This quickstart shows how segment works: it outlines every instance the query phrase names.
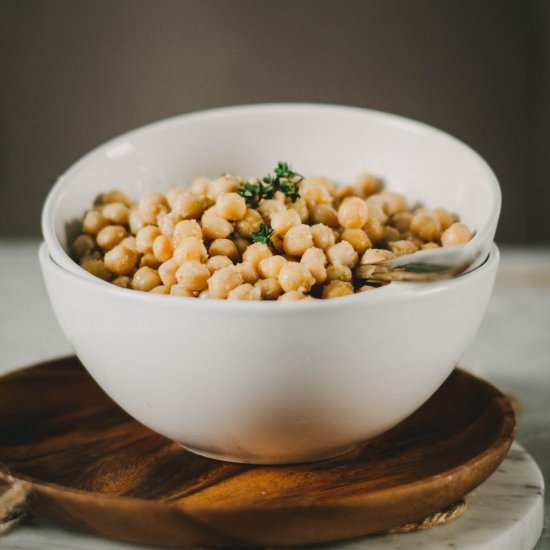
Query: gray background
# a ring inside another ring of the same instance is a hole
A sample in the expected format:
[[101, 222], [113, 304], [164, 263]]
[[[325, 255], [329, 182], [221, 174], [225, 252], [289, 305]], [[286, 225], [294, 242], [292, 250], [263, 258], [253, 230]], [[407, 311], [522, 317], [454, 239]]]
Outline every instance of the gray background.
[[504, 202], [498, 237], [499, 242], [536, 243], [550, 242], [547, 220], [550, 209], [550, 155], [550, 2], [546, 0], [370, 0], [360, 1], [170, 0], [50, 1], [0, 0], [0, 235], [39, 235], [39, 209], [50, 186], [66, 167], [91, 148], [124, 131], [166, 116], [215, 106], [270, 101], [309, 101], [348, 104], [385, 110], [425, 121], [456, 135], [478, 150], [492, 165], [503, 186]]

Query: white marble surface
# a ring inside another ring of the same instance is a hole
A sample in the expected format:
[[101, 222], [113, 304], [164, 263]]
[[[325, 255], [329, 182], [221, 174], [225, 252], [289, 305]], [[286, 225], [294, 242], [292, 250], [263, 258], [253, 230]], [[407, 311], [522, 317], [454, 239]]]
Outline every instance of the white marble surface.
[[[545, 478], [550, 479], [550, 260], [550, 250], [505, 250], [497, 285], [479, 334], [463, 358], [463, 364], [485, 376], [504, 391], [511, 393], [520, 399], [524, 409], [519, 418], [518, 441], [530, 452], [540, 467]], [[426, 532], [380, 538], [368, 538], [329, 547], [343, 550], [381, 548], [465, 548], [510, 550], [514, 548], [530, 548], [529, 534], [533, 535], [536, 525], [536, 509], [529, 505], [540, 501], [537, 483], [523, 483], [533, 486], [531, 491], [516, 491], [521, 484], [517, 468], [530, 462], [514, 459], [513, 455], [502, 465], [505, 472], [499, 471], [471, 497], [471, 510], [451, 524]], [[70, 348], [63, 338], [49, 305], [41, 279], [36, 258], [37, 241], [21, 240], [0, 240], [0, 348], [1, 352], [0, 373], [46, 359], [70, 353]], [[68, 549], [72, 550], [142, 548], [108, 541], [57, 527], [41, 520], [34, 520], [0, 540], [0, 547], [11, 550]], [[546, 495], [545, 528], [535, 549], [550, 550], [550, 501]], [[492, 546], [482, 546], [478, 537], [487, 532], [498, 533], [516, 546], [506, 546], [502, 538], [493, 540]], [[467, 537], [454, 546], [453, 532]], [[502, 513], [513, 508], [518, 511], [513, 516]], [[473, 516], [474, 508], [481, 512]], [[536, 468], [530, 472], [535, 476]]]

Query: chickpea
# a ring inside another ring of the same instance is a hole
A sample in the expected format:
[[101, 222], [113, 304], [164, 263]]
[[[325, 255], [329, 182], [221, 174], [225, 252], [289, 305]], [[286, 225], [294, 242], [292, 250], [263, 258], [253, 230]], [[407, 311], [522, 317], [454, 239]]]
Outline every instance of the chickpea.
[[117, 245], [105, 254], [104, 259], [105, 266], [113, 273], [117, 275], [128, 275], [134, 268], [137, 262], [138, 256], [136, 251], [121, 245]]
[[168, 204], [166, 198], [162, 194], [154, 192], [148, 192], [141, 197], [138, 208], [142, 218], [148, 224], [154, 224], [156, 221], [159, 213], [168, 211]]
[[95, 242], [93, 238], [89, 235], [85, 234], [80, 234], [75, 240], [72, 245], [71, 250], [73, 258], [77, 260], [77, 261], [88, 256], [95, 251]]
[[125, 238], [118, 244], [124, 246], [136, 252], [137, 252], [137, 241], [135, 237], [133, 236], [129, 236]]
[[368, 218], [367, 221], [363, 227], [363, 229], [373, 244], [382, 240], [384, 236], [384, 227], [380, 221], [373, 218]]
[[366, 223], [368, 216], [368, 207], [364, 200], [358, 197], [350, 197], [345, 199], [341, 204], [338, 211], [338, 220], [341, 226], [345, 228], [362, 228]]
[[300, 224], [289, 229], [284, 237], [284, 251], [289, 255], [298, 257], [302, 256], [305, 251], [313, 245], [313, 240], [310, 226], [304, 224]]
[[248, 239], [252, 239], [252, 234], [260, 230], [260, 226], [264, 220], [260, 213], [254, 209], [247, 208], [245, 216], [240, 220], [236, 222], [235, 227], [236, 231], [240, 236]]
[[150, 290], [151, 293], [168, 295], [169, 293], [170, 295], [170, 287], [168, 287], [164, 285], [159, 285]]
[[344, 199], [348, 197], [359, 196], [360, 194], [357, 189], [357, 188], [351, 185], [339, 185], [336, 190], [336, 197], [337, 203], [341, 203]]
[[93, 259], [89, 258], [91, 259], [87, 259], [81, 263], [81, 267], [87, 271], [91, 274], [105, 281], [110, 281], [112, 277], [111, 273], [105, 265], [102, 259]]
[[153, 269], [158, 269], [161, 263], [152, 253], [145, 253], [141, 258], [139, 262], [139, 267], [149, 267]]
[[161, 231], [157, 226], [153, 225], [147, 225], [139, 230], [136, 236], [136, 243], [137, 251], [143, 254], [152, 252], [153, 243], [157, 237], [161, 235]]
[[381, 180], [370, 174], [363, 173], [357, 176], [354, 181], [354, 186], [357, 190], [359, 195], [364, 198], [376, 193], [381, 189], [382, 185]]
[[160, 262], [164, 262], [170, 259], [173, 255], [174, 249], [172, 242], [169, 238], [164, 235], [158, 235], [153, 242], [152, 250], [154, 255]]
[[174, 187], [165, 193], [165, 196], [168, 204], [171, 210], [172, 209], [173, 211], [175, 201], [181, 194], [186, 192], [186, 189], [185, 189], [181, 187]]
[[211, 274], [225, 267], [234, 265], [229, 257], [220, 255], [210, 256], [206, 262], [206, 265], [209, 270]]
[[422, 244], [420, 248], [423, 250], [433, 249], [441, 247], [436, 243], [434, 242], [428, 242], [423, 244]]
[[385, 209], [388, 215], [392, 216], [398, 213], [407, 211], [409, 207], [406, 198], [402, 195], [398, 193], [389, 191], [384, 191], [379, 194], [384, 198], [385, 204]]
[[100, 248], [106, 251], [111, 249], [121, 242], [127, 235], [126, 229], [122, 226], [118, 225], [108, 225], [99, 231], [96, 237], [96, 241]]
[[260, 276], [266, 279], [269, 278], [278, 278], [281, 268], [285, 265], [287, 261], [284, 257], [279, 255], [266, 257], [260, 260], [258, 264], [258, 269]]
[[459, 223], [454, 223], [442, 233], [441, 238], [441, 242], [443, 247], [447, 247], [454, 246], [466, 243], [472, 239], [473, 235], [466, 225]]
[[210, 179], [203, 177], [198, 177], [193, 180], [190, 187], [191, 191], [199, 195], [208, 196], [209, 192], [210, 184]]
[[157, 271], [155, 269], [148, 267], [140, 267], [135, 273], [132, 279], [131, 284], [132, 288], [138, 290], [145, 291], [149, 291], [157, 286], [161, 285], [161, 281]]
[[336, 196], [336, 186], [327, 178], [323, 176], [315, 176], [307, 178], [308, 180], [324, 187], [332, 196]]
[[341, 239], [350, 243], [359, 255], [363, 254], [367, 248], [371, 248], [372, 244], [366, 233], [361, 229], [346, 229], [342, 232]]
[[293, 209], [286, 210], [286, 209], [274, 213], [271, 218], [271, 228], [275, 231], [275, 235], [283, 237], [287, 232], [291, 228], [302, 224], [301, 219], [297, 211]]
[[330, 247], [327, 251], [327, 257], [330, 263], [334, 265], [342, 265], [350, 268], [354, 267], [358, 260], [358, 254], [350, 243], [346, 241], [342, 241]]
[[409, 240], [398, 240], [390, 243], [389, 246], [390, 250], [397, 256], [401, 256], [414, 253], [414, 252], [418, 251], [418, 246], [413, 242]]
[[229, 257], [233, 261], [238, 261], [239, 257], [239, 252], [236, 245], [232, 240], [228, 239], [216, 239], [210, 244], [209, 251], [209, 256], [221, 255]]
[[272, 256], [272, 253], [270, 249], [266, 244], [257, 242], [248, 247], [243, 254], [243, 262], [251, 262], [256, 269], [259, 263], [264, 259]]
[[243, 256], [242, 255], [246, 249], [250, 244], [250, 242], [246, 239], [234, 233], [233, 238], [234, 242], [237, 248], [239, 255]]
[[206, 262], [208, 255], [206, 248], [202, 239], [195, 237], [187, 237], [181, 241], [174, 251], [173, 256], [175, 259], [181, 263], [191, 260], [195, 260], [201, 262]]
[[300, 191], [301, 197], [303, 197], [309, 209], [318, 204], [331, 204], [333, 199], [331, 194], [327, 188], [315, 178], [304, 178], [300, 185]]
[[175, 276], [178, 283], [187, 288], [193, 291], [201, 291], [206, 289], [208, 285], [208, 280], [210, 277], [210, 272], [206, 265], [195, 260], [183, 262], [176, 272]]
[[157, 219], [157, 224], [161, 233], [167, 237], [173, 238], [174, 233], [176, 225], [182, 220], [181, 215], [176, 212], [171, 212], [167, 213], [160, 213]]
[[306, 223], [309, 218], [309, 210], [306, 201], [302, 198], [298, 198], [294, 203], [290, 204], [289, 208], [295, 210], [299, 215], [302, 223]]
[[176, 272], [180, 266], [180, 262], [173, 258], [171, 258], [161, 264], [158, 268], [158, 273], [162, 283], [165, 286], [170, 287], [177, 283], [176, 276]]
[[183, 285], [178, 283], [170, 287], [170, 295], [174, 295], [176, 296], [194, 298], [196, 293], [192, 290]]
[[127, 276], [119, 276], [112, 280], [111, 283], [121, 288], [130, 288], [131, 278]]
[[300, 301], [305, 299], [306, 297], [304, 294], [298, 291], [293, 290], [282, 294], [278, 297], [279, 302], [280, 301]]
[[172, 237], [174, 246], [178, 246], [182, 240], [188, 237], [195, 237], [201, 239], [203, 238], [203, 233], [200, 225], [196, 220], [192, 219], [193, 220], [184, 220], [179, 222], [175, 225]]
[[335, 236], [333, 231], [327, 226], [323, 224], [314, 224], [310, 229], [314, 246], [321, 249], [325, 251], [329, 248], [335, 244]]
[[245, 283], [240, 285], [229, 292], [227, 299], [230, 300], [248, 300], [252, 301], [261, 300], [261, 290], [249, 283]]
[[121, 225], [127, 225], [129, 218], [129, 210], [127, 206], [120, 202], [111, 202], [113, 203], [106, 204], [102, 210], [102, 214], [109, 222], [109, 223]]
[[339, 225], [337, 211], [331, 205], [325, 204], [319, 204], [317, 205], [313, 206], [310, 212], [310, 221], [315, 224], [319, 223], [323, 223], [323, 224], [336, 229]]
[[173, 199], [172, 211], [180, 215], [182, 219], [192, 219], [200, 217], [204, 211], [205, 205], [202, 196], [188, 190], [183, 190]]
[[369, 264], [375, 264], [393, 259], [397, 256], [394, 253], [388, 250], [371, 248], [371, 249], [366, 250], [362, 257], [360, 262], [362, 265]]
[[278, 235], [273, 234], [271, 238], [271, 244], [273, 249], [280, 254], [284, 254], [284, 238], [279, 235]]
[[370, 202], [367, 198], [366, 202], [368, 209], [368, 213], [369, 219], [371, 218], [378, 221], [383, 225], [387, 223], [388, 219], [388, 215], [385, 212], [383, 207], [377, 202]]
[[323, 287], [322, 296], [324, 299], [328, 299], [340, 297], [353, 294], [354, 290], [351, 283], [338, 280], [334, 280], [330, 282], [330, 283]]
[[129, 213], [129, 219], [128, 223], [129, 223], [130, 230], [135, 236], [140, 229], [146, 225], [145, 221], [139, 211], [139, 206], [135, 205], [130, 208]]
[[104, 217], [102, 213], [96, 210], [90, 210], [85, 216], [83, 221], [82, 230], [85, 233], [91, 235], [96, 235], [104, 228], [109, 224], [108, 220]]
[[411, 223], [413, 216], [410, 212], [401, 212], [392, 217], [391, 224], [401, 233], [405, 233], [411, 230], [410, 229]]
[[82, 258], [81, 257], [78, 261], [78, 262], [81, 267], [83, 263], [88, 260], [97, 259], [102, 260], [103, 258], [103, 254], [98, 250], [93, 250], [95, 251], [90, 251], [87, 255]]
[[434, 241], [439, 239], [441, 234], [441, 225], [437, 216], [434, 213], [427, 211], [417, 213], [413, 216], [410, 225], [410, 230], [412, 234], [417, 236], [425, 241]]
[[119, 189], [115, 189], [104, 193], [101, 197], [101, 201], [103, 204], [114, 203], [120, 203], [127, 207], [129, 207], [131, 203], [130, 199], [125, 192]]
[[242, 276], [245, 283], [253, 284], [259, 279], [259, 275], [257, 270], [254, 264], [250, 261], [246, 261], [241, 263], [236, 266]]
[[263, 217], [265, 221], [271, 224], [272, 216], [277, 212], [286, 211], [285, 203], [277, 199], [266, 199], [262, 200], [258, 207], [258, 210]]
[[327, 281], [329, 282], [338, 280], [351, 283], [352, 279], [352, 273], [351, 269], [345, 266], [339, 265], [331, 265], [326, 268], [327, 274]]
[[443, 208], [439, 207], [438, 208], [434, 208], [432, 212], [433, 212], [439, 221], [442, 232], [445, 230], [457, 221], [455, 216], [450, 213]]
[[226, 299], [230, 291], [242, 284], [244, 281], [241, 273], [236, 266], [229, 266], [216, 271], [212, 274], [208, 281], [208, 290], [211, 298]]
[[203, 290], [198, 294], [198, 298], [210, 298], [210, 295], [208, 290]]
[[209, 210], [204, 213], [201, 220], [202, 224], [202, 230], [204, 237], [212, 240], [229, 237], [234, 230], [234, 228], [232, 224], [211, 210]]
[[217, 198], [215, 206], [217, 214], [224, 219], [233, 221], [242, 219], [245, 216], [247, 207], [244, 198], [236, 193], [222, 193]]
[[231, 175], [225, 175], [212, 181], [209, 186], [208, 194], [208, 198], [214, 201], [216, 201], [219, 195], [223, 193], [228, 193], [235, 192], [240, 186], [242, 180]]
[[255, 284], [255, 287], [259, 289], [261, 294], [262, 299], [267, 300], [275, 300], [283, 293], [282, 288], [280, 284], [276, 278], [267, 278], [258, 280]]
[[399, 231], [395, 228], [390, 226], [385, 226], [382, 241], [387, 245], [390, 243], [401, 239], [401, 235]]
[[313, 247], [306, 250], [299, 263], [305, 266], [318, 284], [324, 283], [326, 281], [327, 275], [326, 267], [327, 261], [325, 254], [320, 248]]
[[297, 262], [287, 262], [281, 269], [278, 280], [283, 290], [287, 292], [294, 290], [304, 293], [309, 291], [315, 283], [315, 279], [314, 278], [306, 267]]
[[408, 240], [417, 246], [417, 250], [421, 249], [424, 243], [425, 242], [421, 239], [413, 235], [409, 234], [403, 234], [405, 235], [401, 238], [404, 240]]

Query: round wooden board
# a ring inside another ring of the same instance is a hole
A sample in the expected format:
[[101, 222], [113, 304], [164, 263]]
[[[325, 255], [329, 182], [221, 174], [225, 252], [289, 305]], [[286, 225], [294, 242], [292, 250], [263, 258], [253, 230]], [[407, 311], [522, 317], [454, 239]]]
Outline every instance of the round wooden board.
[[9, 475], [24, 482], [29, 492], [27, 507], [33, 513], [69, 525], [114, 538], [155, 545], [237, 547], [295, 545], [333, 541], [382, 531], [425, 517], [452, 504], [484, 481], [501, 463], [511, 444], [515, 429], [515, 417], [508, 400], [491, 385], [457, 369], [426, 404], [398, 426], [339, 457], [321, 462], [288, 466], [255, 466], [220, 462], [192, 454], [133, 420], [105, 395], [75, 358], [66, 358], [20, 370], [0, 378], [0, 464], [0, 480], [8, 481]]

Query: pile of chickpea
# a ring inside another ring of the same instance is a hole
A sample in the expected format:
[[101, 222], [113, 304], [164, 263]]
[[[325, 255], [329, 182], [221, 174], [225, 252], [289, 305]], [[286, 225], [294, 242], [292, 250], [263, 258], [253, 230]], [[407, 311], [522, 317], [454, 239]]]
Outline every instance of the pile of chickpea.
[[[307, 300], [338, 297], [374, 289], [371, 285], [354, 286], [352, 270], [358, 264], [372, 264], [423, 249], [459, 245], [472, 239], [471, 231], [443, 208], [410, 208], [405, 196], [382, 189], [380, 179], [363, 173], [350, 185], [337, 186], [324, 177], [306, 177], [299, 182], [300, 196], [294, 202], [279, 190], [272, 198], [249, 204], [238, 193], [242, 180], [229, 174], [213, 180], [197, 178], [188, 189], [175, 188], [164, 194], [153, 192], [145, 193], [136, 204], [132, 202], [123, 191], [115, 190], [105, 193], [83, 219], [82, 232], [72, 243], [72, 256], [87, 272], [121, 287], [176, 296], [238, 300]], [[263, 224], [273, 231], [268, 242], [254, 242]]]

